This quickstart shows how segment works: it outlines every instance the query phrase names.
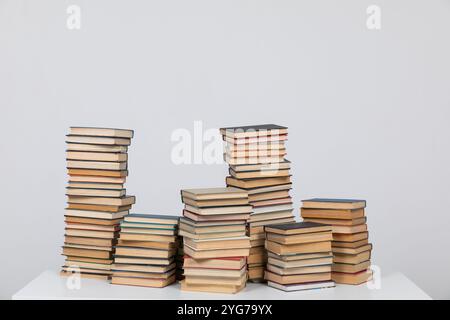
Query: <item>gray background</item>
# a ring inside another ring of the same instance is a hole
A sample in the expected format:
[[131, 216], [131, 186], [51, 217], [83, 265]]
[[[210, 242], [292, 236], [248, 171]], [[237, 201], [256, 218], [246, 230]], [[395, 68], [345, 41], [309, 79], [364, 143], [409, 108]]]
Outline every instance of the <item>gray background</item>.
[[[70, 125], [110, 126], [136, 129], [130, 151], [128, 193], [138, 196], [134, 212], [181, 214], [179, 191], [182, 187], [222, 186], [227, 169], [226, 165], [173, 165], [170, 158], [172, 131], [179, 128], [193, 129], [193, 121], [202, 120], [205, 128], [245, 124], [274, 123], [289, 126], [288, 158], [293, 162], [294, 197], [297, 215], [301, 199], [314, 196], [354, 197], [368, 199], [368, 224], [374, 248], [373, 262], [381, 267], [383, 272], [400, 271], [407, 275], [434, 298], [450, 298], [449, 212], [450, 186], [449, 120], [450, 116], [450, 2], [442, 0], [416, 1], [252, 0], [220, 1], [202, 0], [152, 1], [0, 0], [0, 40], [1, 174], [0, 297], [7, 298], [43, 270], [61, 266], [60, 247], [63, 241], [66, 173], [64, 137]], [[82, 10], [82, 27], [78, 32], [66, 29], [66, 9], [69, 4], [79, 4]], [[379, 32], [366, 29], [366, 7], [375, 3], [382, 8], [382, 27]]]

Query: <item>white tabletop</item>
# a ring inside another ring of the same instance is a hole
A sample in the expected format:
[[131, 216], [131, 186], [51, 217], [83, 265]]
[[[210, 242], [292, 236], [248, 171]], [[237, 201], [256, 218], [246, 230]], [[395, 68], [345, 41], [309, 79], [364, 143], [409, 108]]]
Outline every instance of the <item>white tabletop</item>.
[[265, 284], [248, 283], [244, 290], [236, 294], [223, 294], [201, 293], [181, 291], [178, 283], [164, 288], [152, 288], [117, 285], [111, 285], [108, 281], [89, 279], [81, 279], [79, 289], [72, 289], [68, 286], [66, 277], [60, 277], [57, 271], [46, 270], [11, 297], [15, 299], [116, 299], [153, 299], [170, 300], [223, 299], [262, 300], [266, 299], [281, 300], [302, 299], [306, 300], [335, 299], [339, 300], [352, 299], [432, 299], [402, 273], [395, 273], [381, 276], [380, 289], [369, 288], [366, 283], [358, 286], [338, 285], [334, 288], [291, 292], [285, 292], [269, 287]]

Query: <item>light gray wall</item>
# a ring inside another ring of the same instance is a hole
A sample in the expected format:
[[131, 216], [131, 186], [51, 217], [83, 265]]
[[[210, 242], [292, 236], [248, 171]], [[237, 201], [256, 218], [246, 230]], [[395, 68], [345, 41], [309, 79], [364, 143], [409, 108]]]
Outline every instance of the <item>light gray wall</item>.
[[[303, 198], [315, 196], [342, 196], [368, 199], [368, 223], [374, 248], [373, 261], [387, 271], [402, 271], [434, 298], [450, 298], [449, 212], [450, 190], [449, 150], [450, 120], [450, 1], [312, 0], [160, 1], [0, 0], [0, 41], [1, 173], [0, 297], [7, 298], [46, 268], [56, 268], [64, 261], [59, 253], [63, 238], [63, 218], [65, 182], [64, 136], [70, 125], [113, 126], [136, 129], [130, 153], [128, 192], [137, 196], [135, 212], [181, 214], [179, 188], [223, 185], [227, 165], [173, 165], [170, 158], [172, 131], [178, 128], [193, 129], [193, 120], [202, 120], [205, 128], [244, 124], [277, 123], [289, 126], [288, 158], [293, 162], [294, 196], [296, 209]], [[82, 10], [82, 30], [70, 32], [66, 27], [66, 9], [69, 4], [79, 4]], [[366, 7], [371, 4], [380, 5], [382, 12], [381, 31], [369, 31], [366, 27]]]

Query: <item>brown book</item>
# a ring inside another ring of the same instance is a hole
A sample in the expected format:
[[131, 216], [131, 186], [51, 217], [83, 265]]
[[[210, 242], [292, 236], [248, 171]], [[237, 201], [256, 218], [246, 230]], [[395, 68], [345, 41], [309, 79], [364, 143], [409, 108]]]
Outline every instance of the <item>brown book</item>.
[[280, 191], [275, 191], [257, 194], [249, 194], [249, 202], [252, 203], [259, 201], [274, 199], [286, 198], [289, 197], [289, 190], [282, 190]]
[[110, 271], [111, 269], [111, 264], [104, 264], [88, 262], [76, 261], [72, 261], [67, 259], [65, 262], [64, 267], [75, 267], [92, 269], [105, 270]]
[[62, 266], [62, 271], [71, 272], [72, 272], [75, 270], [79, 270], [81, 274], [85, 273], [90, 274], [88, 273], [97, 274], [101, 274], [110, 276], [112, 273], [110, 270], [106, 270], [91, 268], [82, 267], [76, 268], [73, 266]]
[[323, 273], [327, 273], [331, 272], [331, 264], [327, 265], [315, 266], [306, 266], [298, 267], [284, 268], [269, 264], [267, 266], [267, 270], [273, 273], [280, 275], [295, 275], [306, 274]]
[[285, 156], [287, 153], [285, 148], [271, 148], [263, 145], [261, 148], [255, 149], [245, 148], [245, 144], [243, 149], [238, 148], [225, 148], [225, 152], [226, 156], [234, 158], [243, 158], [260, 157], [277, 156], [281, 156], [281, 155]]
[[159, 279], [143, 278], [139, 278], [123, 277], [113, 276], [111, 282], [112, 284], [121, 285], [143, 286], [144, 287], [154, 287], [161, 288], [171, 284], [175, 282], [175, 275], [173, 275], [167, 279]]
[[252, 211], [252, 206], [250, 205], [236, 206], [216, 207], [200, 208], [185, 204], [185, 210], [194, 213], [198, 215], [213, 215], [236, 214], [250, 214]]
[[93, 230], [82, 230], [66, 228], [64, 233], [68, 236], [87, 237], [95, 238], [112, 239], [116, 238], [118, 234], [118, 232], [101, 231]]
[[115, 153], [126, 153], [129, 147], [125, 146], [111, 145], [92, 145], [88, 144], [70, 143], [66, 143], [66, 150], [70, 151], [89, 152]]
[[[82, 278], [92, 279], [101, 280], [109, 280], [110, 276], [111, 275], [99, 274], [86, 274], [82, 272], [80, 272], [79, 276]], [[60, 276], [65, 277], [73, 276], [73, 272], [69, 271], [62, 270], [60, 273]]]
[[[289, 218], [293, 219], [293, 210], [291, 209], [289, 210], [285, 210], [270, 212], [254, 214], [250, 215], [250, 217], [249, 222], [253, 224], [254, 223], [258, 222], [271, 221], [275, 219], [289, 219]], [[272, 223], [264, 223], [264, 225], [268, 225]]]
[[336, 282], [336, 283], [343, 284], [358, 285], [368, 281], [372, 278], [372, 271], [370, 269], [355, 273], [332, 272], [332, 280]]
[[183, 231], [186, 233], [198, 235], [204, 234], [208, 235], [220, 233], [237, 232], [245, 233], [246, 229], [245, 225], [243, 222], [240, 224], [221, 225], [201, 226], [194, 226], [185, 222], [184, 218], [180, 219], [179, 232]]
[[86, 169], [68, 168], [68, 174], [71, 176], [90, 176], [111, 177], [124, 177], [128, 176], [128, 171], [126, 170], [110, 170], [90, 169]]
[[157, 249], [166, 250], [173, 249], [176, 247], [176, 243], [174, 242], [149, 241], [144, 241], [124, 240], [120, 238], [118, 240], [118, 246], [140, 247], [143, 248]]
[[223, 293], [228, 293], [233, 294], [238, 292], [242, 290], [245, 286], [245, 282], [238, 286], [232, 285], [207, 284], [198, 284], [186, 283], [186, 280], [180, 281], [181, 285], [181, 290], [186, 291], [204, 292]]
[[186, 210], [183, 210], [183, 215], [188, 218], [192, 220], [201, 222], [208, 221], [230, 221], [241, 220], [245, 221], [249, 219], [250, 218], [250, 214], [221, 214], [205, 216], [199, 215]]
[[317, 232], [301, 234], [291, 235], [287, 236], [278, 234], [271, 233], [267, 233], [266, 238], [271, 241], [282, 244], [293, 244], [317, 242], [328, 241], [332, 241], [332, 235], [331, 231], [325, 231], [323, 232]]
[[[294, 219], [293, 215], [285, 218], [279, 218], [266, 220], [256, 221], [256, 222], [251, 220], [249, 224], [250, 228], [255, 228], [255, 227], [271, 225], [277, 224], [294, 223], [295, 223], [295, 219]], [[268, 214], [266, 215], [270, 215], [272, 214]]]
[[113, 177], [101, 176], [79, 175], [70, 175], [68, 179], [69, 179], [69, 183], [81, 182], [88, 183], [97, 183], [116, 184], [124, 184], [126, 181], [126, 177]]
[[251, 180], [241, 180], [228, 176], [226, 180], [227, 185], [244, 189], [248, 189], [260, 187], [279, 185], [287, 184], [291, 182], [290, 180], [290, 176], [286, 177], [263, 178], [259, 179]]
[[114, 263], [121, 264], [143, 265], [165, 265], [165, 266], [169, 265], [174, 262], [174, 261], [173, 257], [167, 258], [153, 258], [133, 257], [121, 256], [115, 255], [114, 259]]
[[198, 268], [221, 269], [225, 269], [240, 270], [245, 266], [247, 261], [245, 257], [220, 258], [214, 259], [207, 259], [197, 260], [192, 258], [188, 256], [185, 256], [184, 261], [184, 267], [187, 268], [191, 267], [194, 268]]
[[86, 230], [103, 231], [112, 232], [116, 232], [120, 230], [120, 229], [119, 225], [114, 225], [110, 226], [100, 225], [89, 224], [79, 223], [67, 223], [66, 225], [66, 229], [71, 229]]
[[68, 203], [75, 204], [84, 204], [97, 205], [112, 206], [116, 206], [121, 207], [134, 204], [135, 202], [135, 196], [125, 196], [118, 198], [98, 197], [76, 196], [68, 196]]
[[368, 244], [355, 248], [351, 248], [333, 247], [332, 249], [333, 253], [337, 253], [355, 255], [372, 249], [372, 244]]
[[273, 170], [251, 171], [240, 172], [236, 172], [232, 169], [230, 167], [229, 172], [231, 176], [237, 179], [255, 179], [273, 177], [286, 177], [290, 176], [290, 173], [288, 169], [282, 170], [277, 168]]
[[124, 184], [118, 183], [107, 183], [87, 182], [70, 182], [69, 180], [68, 187], [68, 188], [83, 189], [90, 189], [111, 190], [120, 190], [124, 189]]
[[103, 219], [95, 218], [83, 217], [71, 216], [65, 215], [65, 222], [68, 223], [79, 223], [86, 224], [101, 225], [110, 226], [119, 224], [122, 220], [121, 218], [117, 219]]
[[270, 225], [265, 227], [265, 231], [269, 233], [273, 233], [283, 235], [288, 235], [301, 234], [319, 232], [328, 232], [332, 230], [330, 226], [312, 222], [297, 222], [299, 223], [280, 224], [274, 225]]
[[203, 259], [220, 258], [229, 257], [244, 256], [248, 256], [249, 254], [249, 248], [233, 249], [208, 250], [205, 250], [197, 251], [190, 247], [185, 244], [184, 243], [184, 247], [183, 247], [185, 254], [195, 259]]
[[291, 261], [295, 261], [311, 259], [315, 259], [332, 257], [332, 254], [331, 249], [329, 252], [311, 253], [298, 254], [288, 255], [278, 255], [271, 252], [268, 252], [268, 256], [269, 258], [273, 258], [288, 262]]
[[153, 273], [163, 273], [168, 272], [174, 269], [175, 269], [176, 265], [175, 262], [170, 263], [172, 264], [166, 265], [142, 265], [126, 264], [114, 263], [111, 268], [114, 271], [125, 271], [132, 272]]
[[164, 242], [175, 242], [176, 240], [176, 236], [159, 235], [149, 234], [130, 233], [121, 231], [120, 235], [120, 239], [122, 240], [137, 241], [146, 241], [159, 242], [157, 241]]
[[113, 273], [113, 277], [120, 277], [133, 278], [154, 279], [160, 279], [162, 280], [167, 279], [175, 275], [175, 269], [172, 270], [168, 272], [157, 273], [145, 272], [128, 271], [114, 270]]
[[292, 275], [278, 275], [269, 271], [265, 271], [265, 279], [269, 281], [275, 282], [281, 284], [294, 284], [310, 282], [327, 281], [331, 280], [331, 272], [317, 273], [308, 274]]
[[67, 135], [66, 138], [66, 142], [69, 143], [85, 144], [104, 145], [119, 145], [128, 146], [131, 144], [131, 140], [128, 138], [103, 137], [84, 136], [76, 135]]
[[368, 237], [368, 233], [366, 230], [365, 232], [353, 233], [349, 234], [339, 233], [333, 233], [333, 241], [350, 242], [361, 241], [359, 240], [367, 239]]
[[334, 219], [355, 219], [359, 218], [364, 217], [365, 213], [364, 208], [356, 209], [321, 209], [305, 208], [301, 207], [301, 216], [304, 218], [311, 218]]
[[78, 248], [73, 248], [65, 246], [63, 248], [63, 255], [69, 256], [82, 257], [98, 258], [105, 259], [110, 259], [111, 257], [111, 253], [110, 251], [102, 250], [82, 249]]
[[189, 189], [185, 189], [181, 190], [182, 198], [189, 198], [195, 200], [201, 201], [206, 200], [216, 200], [231, 199], [248, 198], [248, 193], [244, 190], [236, 188], [230, 187], [220, 187], [218, 188], [205, 188]]
[[289, 195], [289, 197], [276, 199], [272, 199], [259, 201], [252, 202], [252, 206], [255, 207], [261, 207], [277, 205], [286, 204], [292, 204], [292, 199]]
[[244, 267], [240, 269], [236, 270], [230, 269], [216, 269], [202, 268], [188, 267], [184, 267], [184, 275], [187, 277], [191, 276], [206, 277], [210, 277], [233, 278], [239, 278], [247, 272], [246, 268]]
[[350, 255], [352, 254], [333, 253], [333, 262], [336, 263], [357, 264], [358, 264], [365, 261], [370, 260], [371, 254], [371, 250], [367, 250], [358, 254]]
[[211, 233], [207, 233], [197, 234], [188, 232], [184, 230], [180, 229], [178, 232], [178, 235], [181, 236], [194, 240], [218, 239], [220, 238], [241, 237], [245, 236], [246, 234], [245, 229], [244, 231], [232, 232], [225, 232]]
[[246, 236], [239, 238], [228, 238], [216, 239], [196, 240], [188, 238], [184, 238], [184, 244], [195, 250], [210, 250], [225, 249], [229, 249], [250, 248], [250, 239]]
[[362, 225], [350, 226], [339, 226], [333, 225], [332, 228], [333, 234], [336, 233], [350, 234], [359, 233], [367, 231], [367, 224], [360, 224]]
[[321, 258], [315, 258], [299, 260], [285, 261], [284, 260], [271, 257], [268, 257], [268, 263], [272, 265], [277, 266], [280, 268], [293, 268], [310, 266], [327, 265], [332, 265], [333, 261], [332, 255], [327, 257]]
[[368, 238], [353, 242], [345, 242], [333, 241], [332, 243], [332, 247], [349, 248], [355, 248], [368, 244]]
[[133, 138], [134, 132], [133, 130], [125, 129], [112, 128], [92, 127], [83, 127], [71, 126], [69, 129], [69, 135], [83, 136], [98, 137], [108, 137], [125, 138], [129, 138], [127, 139]]
[[[68, 203], [68, 209], [75, 209], [72, 211], [76, 211], [99, 212], [103, 212], [108, 213], [113, 216], [118, 217], [118, 216], [122, 217], [128, 214], [128, 210], [131, 209], [131, 205], [120, 206], [108, 205], [85, 204], [79, 203]], [[105, 216], [107, 215], [101, 215], [98, 212], [97, 216], [107, 217]], [[115, 215], [111, 214], [115, 213]]]
[[101, 170], [126, 170], [127, 168], [127, 162], [107, 162], [91, 161], [71, 160], [67, 160], [67, 168], [72, 169], [78, 169]]
[[248, 198], [225, 199], [211, 200], [196, 200], [188, 198], [183, 197], [182, 201], [186, 204], [191, 206], [200, 207], [198, 208], [211, 207], [233, 206], [248, 205], [249, 203]]
[[96, 258], [82, 257], [70, 256], [66, 256], [66, 260], [75, 261], [87, 262], [94, 263], [107, 264], [111, 264], [113, 263], [113, 259], [104, 259]]
[[112, 239], [92, 238], [83, 237], [71, 236], [67, 236], [66, 234], [65, 239], [65, 243], [72, 244], [88, 245], [95, 246], [107, 246], [109, 247], [114, 245], [113, 241]]
[[126, 190], [125, 189], [119, 190], [97, 189], [93, 189], [87, 188], [88, 189], [76, 188], [72, 188], [68, 187], [66, 190], [66, 195], [71, 196], [80, 196], [101, 197], [121, 197], [125, 196], [126, 192]]
[[362, 218], [350, 219], [336, 219], [308, 218], [304, 218], [305, 221], [307, 221], [319, 223], [336, 226], [354, 226], [364, 224], [366, 223], [366, 217], [360, 217]]
[[331, 251], [331, 242], [327, 241], [312, 243], [307, 243], [288, 245], [284, 245], [276, 243], [272, 241], [266, 240], [265, 242], [265, 246], [267, 250], [276, 254], [281, 255], [286, 255], [300, 253], [308, 253], [327, 252]]
[[370, 260], [369, 260], [356, 264], [352, 264], [334, 263], [332, 266], [332, 271], [334, 272], [353, 273], [357, 273], [365, 270], [369, 268], [371, 264]]
[[126, 153], [117, 153], [91, 152], [69, 151], [66, 152], [66, 157], [68, 160], [95, 161], [121, 162], [125, 162], [129, 159]]
[[116, 247], [116, 252], [115, 254], [119, 256], [137, 257], [150, 258], [168, 258], [172, 257], [175, 253], [175, 249], [167, 250], [162, 250], [145, 248], [129, 247], [125, 247], [119, 246], [121, 247]]
[[226, 277], [206, 276], [208, 277], [202, 276], [195, 276], [191, 275], [185, 278], [185, 282], [188, 284], [198, 284], [203, 285], [212, 283], [216, 285], [230, 285], [239, 286], [246, 282], [247, 278], [247, 274], [243, 274], [242, 276], [238, 277]]
[[366, 200], [346, 199], [340, 199], [318, 198], [314, 198], [312, 199], [302, 200], [303, 208], [329, 209], [333, 209], [348, 210], [358, 209], [366, 207]]

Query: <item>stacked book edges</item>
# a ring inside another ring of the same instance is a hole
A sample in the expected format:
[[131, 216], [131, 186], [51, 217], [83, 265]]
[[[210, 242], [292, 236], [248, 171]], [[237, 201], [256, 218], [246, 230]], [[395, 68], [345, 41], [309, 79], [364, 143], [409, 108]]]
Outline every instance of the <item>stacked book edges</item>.
[[248, 258], [248, 264], [249, 280], [257, 282], [264, 280], [264, 271], [267, 260], [267, 253], [264, 247], [265, 234], [263, 229], [265, 225], [294, 222], [292, 200], [289, 192], [292, 186], [290, 173], [291, 163], [285, 157], [287, 153], [285, 145], [288, 133], [286, 127], [271, 124], [251, 126], [220, 128], [225, 145], [224, 159], [229, 164], [229, 175], [226, 179], [227, 186], [239, 188], [248, 192], [249, 203], [254, 209], [247, 222], [247, 234], [250, 238], [251, 242], [250, 254]]
[[130, 214], [126, 216], [121, 224], [120, 234], [116, 248], [112, 268], [112, 284], [130, 285], [150, 287], [164, 287], [175, 282], [177, 274], [177, 255], [179, 243], [178, 244], [177, 233], [179, 217], [166, 215], [134, 214]]
[[67, 199], [67, 207], [65, 211], [65, 239], [62, 253], [66, 258], [65, 263], [62, 267], [61, 275], [65, 276], [77, 273], [84, 277], [103, 279], [110, 279], [112, 272], [113, 255], [122, 219], [128, 213], [135, 201], [135, 197], [127, 194], [124, 186], [128, 172], [128, 156], [127, 152], [133, 136], [133, 130], [105, 128], [77, 127], [71, 127], [66, 138], [67, 146], [66, 156], [69, 179], [66, 191]]
[[268, 252], [268, 261], [265, 273], [265, 278], [270, 286], [285, 291], [294, 291], [310, 289], [326, 288], [335, 286], [331, 276], [332, 266], [332, 255], [331, 248], [332, 236], [331, 227], [326, 225], [310, 222], [295, 223], [265, 226], [266, 235], [265, 246]]
[[372, 245], [369, 241], [369, 235], [367, 225], [367, 219], [365, 214], [366, 200], [343, 199], [313, 198], [313, 199], [303, 200], [303, 205], [301, 209], [301, 215], [305, 221], [323, 223], [331, 226], [333, 235], [332, 248], [333, 257], [332, 274], [332, 278], [336, 283], [357, 285], [365, 282], [371, 279], [372, 275], [370, 258], [371, 258]]
[[246, 234], [246, 222], [252, 211], [252, 207], [248, 202], [248, 192], [239, 189], [231, 187], [227, 188], [187, 189], [181, 191], [182, 200], [185, 206], [179, 227], [179, 235], [183, 237], [184, 268], [184, 278], [181, 282], [181, 289], [189, 291], [217, 292], [222, 293], [236, 293], [245, 287], [247, 279], [247, 259], [250, 249], [250, 239]]

